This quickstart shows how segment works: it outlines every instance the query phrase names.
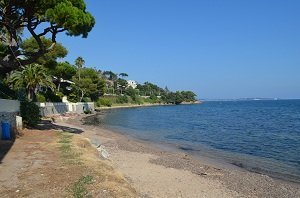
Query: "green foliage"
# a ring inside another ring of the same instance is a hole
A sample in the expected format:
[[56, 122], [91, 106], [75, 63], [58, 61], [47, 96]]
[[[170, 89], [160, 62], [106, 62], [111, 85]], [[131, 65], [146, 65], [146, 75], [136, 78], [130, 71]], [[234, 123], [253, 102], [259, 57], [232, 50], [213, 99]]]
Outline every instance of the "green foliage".
[[83, 176], [76, 182], [72, 185], [70, 191], [71, 189], [72, 196], [76, 198], [82, 198], [87, 197], [88, 193], [88, 191], [86, 187], [86, 185], [94, 183], [93, 182], [93, 177], [89, 175], [85, 176]]
[[128, 77], [128, 74], [126, 73], [120, 73], [119, 76], [123, 78]]
[[133, 102], [135, 104], [139, 104], [140, 105], [144, 103], [141, 97], [137, 96]]
[[58, 79], [71, 80], [72, 78], [76, 73], [76, 68], [69, 63], [67, 62], [59, 62], [55, 68], [53, 68], [49, 69], [48, 72], [49, 74], [58, 78]]
[[101, 74], [107, 79], [113, 81], [117, 80], [118, 76], [117, 78], [117, 74], [116, 74], [111, 71], [105, 71]]
[[52, 90], [54, 90], [55, 85], [53, 84], [52, 79], [50, 76], [48, 76], [44, 67], [40, 65], [36, 64], [33, 64], [26, 67], [22, 67], [22, 69], [21, 70], [17, 70], [11, 73], [8, 77], [8, 81], [13, 89], [17, 90], [20, 89], [25, 88], [28, 96], [28, 100], [31, 101], [34, 99], [37, 92], [38, 88], [45, 87], [46, 89], [49, 88]]
[[91, 114], [92, 112], [89, 108], [88, 110], [84, 110], [84, 113], [87, 114]]
[[75, 66], [78, 68], [82, 68], [85, 63], [84, 59], [81, 57], [77, 57], [79, 58], [76, 58], [75, 62]]
[[191, 91], [182, 91], [181, 93], [184, 100], [184, 101], [188, 102], [192, 102], [196, 101], [195, 96], [196, 98], [196, 94]]
[[77, 102], [80, 100], [79, 96], [75, 93], [70, 93], [72, 94], [68, 95], [68, 101], [76, 103]]
[[58, 140], [59, 145], [59, 149], [61, 153], [61, 156], [65, 163], [69, 164], [78, 165], [82, 164], [80, 157], [81, 154], [74, 151], [72, 144], [72, 139], [73, 135], [69, 133], [65, 132], [61, 132], [63, 133], [59, 133], [59, 142]]
[[36, 101], [39, 102], [46, 102], [46, 100], [45, 96], [41, 94], [37, 94], [36, 97]]
[[92, 102], [91, 98], [89, 97], [83, 97], [82, 102]]
[[136, 89], [138, 89], [140, 93], [140, 95], [145, 96], [149, 96], [153, 95], [160, 96], [164, 91], [163, 89], [154, 84], [147, 82], [146, 81], [143, 85], [139, 84], [137, 85]]
[[23, 121], [27, 126], [33, 127], [37, 125], [41, 118], [39, 108], [35, 103], [26, 101], [22, 101], [20, 106], [20, 110]]
[[13, 90], [9, 88], [9, 87], [6, 83], [1, 80], [0, 81], [0, 98], [5, 99], [15, 99], [17, 98], [17, 94], [16, 91]]
[[184, 100], [183, 96], [182, 96], [181, 92], [177, 91], [175, 94], [175, 104], [177, 104], [177, 105], [182, 103]]
[[111, 107], [112, 105], [112, 101], [108, 98], [99, 98], [96, 103], [96, 104], [98, 107], [103, 106]]
[[[35, 62], [46, 67], [50, 68], [54, 68], [57, 64], [56, 60], [58, 59], [56, 58], [64, 58], [67, 54], [68, 52], [66, 48], [59, 43], [56, 43], [52, 50], [46, 53], [37, 59]], [[31, 38], [24, 40], [21, 46], [21, 47], [24, 51], [26, 57], [26, 53], [29, 56], [36, 51], [39, 47], [37, 42], [32, 36]], [[45, 48], [49, 48], [52, 44], [52, 40], [44, 37], [41, 37], [41, 41], [45, 47]]]
[[75, 82], [75, 85], [72, 85], [72, 88], [76, 91], [79, 96], [80, 94], [80, 102], [84, 96], [89, 97], [94, 101], [98, 98], [104, 94], [105, 86], [105, 82], [98, 73], [97, 71], [91, 68], [82, 68], [80, 71], [81, 78], [80, 79], [78, 78], [79, 74], [77, 71], [77, 73], [73, 78], [73, 82]]
[[131, 87], [128, 87], [125, 91], [126, 94], [131, 97], [133, 101], [135, 101], [137, 96], [137, 94], [136, 90]]
[[85, 39], [88, 35], [88, 32], [90, 32], [95, 24], [95, 20], [91, 14], [85, 11], [86, 6], [83, 0], [78, 1], [74, 0], [63, 0], [59, 1], [47, 1], [46, 6], [48, 4], [49, 6], [46, 11], [45, 14], [45, 18], [50, 22], [59, 26], [62, 27], [67, 30], [67, 34], [73, 36], [77, 36], [82, 35]]
[[64, 94], [61, 92], [56, 92], [55, 95], [59, 97], [61, 100], [63, 98]]
[[[38, 59], [52, 50], [54, 45], [56, 42], [57, 35], [62, 32], [66, 32], [67, 35], [74, 36], [81, 36], [85, 38], [95, 25], [95, 19], [86, 9], [85, 0], [47, 0], [11, 1], [1, 0], [1, 11], [0, 24], [2, 24], [0, 31], [4, 36], [0, 54], [8, 53], [9, 55], [7, 60], [1, 62], [1, 71], [6, 73], [19, 68], [21, 64], [25, 66], [34, 63]], [[36, 49], [30, 53], [25, 53], [25, 59], [22, 57], [23, 51], [20, 44], [22, 44], [22, 35], [24, 28], [33, 37], [38, 45]], [[44, 36], [50, 36], [52, 44], [49, 46], [42, 41]], [[4, 55], [0, 55], [2, 59]]]
[[53, 102], [61, 102], [62, 100], [62, 98], [63, 94], [59, 92], [58, 93], [52, 92], [54, 91], [47, 90], [44, 94], [43, 92], [44, 97], [45, 95], [46, 101]]
[[128, 103], [129, 101], [127, 96], [125, 95], [121, 96], [121, 95], [116, 98], [116, 103], [121, 104]]

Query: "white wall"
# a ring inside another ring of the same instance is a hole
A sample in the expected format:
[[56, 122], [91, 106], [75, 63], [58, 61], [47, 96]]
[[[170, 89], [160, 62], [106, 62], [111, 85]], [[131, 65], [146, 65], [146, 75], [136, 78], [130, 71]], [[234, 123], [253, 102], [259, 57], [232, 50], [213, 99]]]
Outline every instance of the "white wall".
[[39, 107], [41, 116], [45, 117], [46, 116], [56, 115], [60, 114], [69, 113], [80, 113], [78, 114], [84, 113], [84, 110], [91, 110], [93, 113], [94, 109], [94, 104], [93, 102], [89, 102], [85, 103], [86, 102], [78, 103], [71, 103], [67, 102], [55, 103], [50, 103], [46, 102], [48, 103], [36, 103]]

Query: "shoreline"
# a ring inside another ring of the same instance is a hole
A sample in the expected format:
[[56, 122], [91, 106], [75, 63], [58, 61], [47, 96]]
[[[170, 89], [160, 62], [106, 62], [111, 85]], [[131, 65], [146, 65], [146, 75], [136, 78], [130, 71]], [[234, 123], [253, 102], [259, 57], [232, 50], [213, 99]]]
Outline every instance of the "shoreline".
[[[117, 132], [98, 126], [89, 125], [83, 122], [84, 118], [89, 116], [81, 116], [64, 122], [61, 124], [68, 124], [85, 129], [83, 135], [88, 138], [94, 143], [104, 145], [111, 155], [111, 159], [117, 168], [121, 170], [129, 179], [135, 188], [142, 193], [149, 191], [148, 195], [156, 195], [153, 197], [166, 197], [161, 195], [167, 191], [157, 186], [150, 189], [145, 183], [150, 182], [148, 177], [152, 175], [151, 171], [145, 169], [142, 174], [138, 165], [149, 166], [158, 170], [161, 174], [157, 175], [160, 179], [154, 182], [161, 183], [165, 182], [166, 177], [172, 177], [163, 174], [163, 172], [172, 170], [176, 172], [175, 176], [181, 175], [181, 181], [186, 180], [189, 184], [189, 179], [193, 178], [199, 182], [198, 186], [204, 182], [212, 185], [216, 184], [227, 197], [298, 197], [300, 196], [300, 187], [299, 183], [295, 183], [270, 177], [269, 176], [249, 171], [237, 166], [228, 167], [203, 158], [198, 158], [178, 149], [178, 151], [164, 149], [155, 143], [139, 140]], [[185, 194], [187, 189], [194, 194], [186, 194], [182, 197], [198, 197], [193, 193], [199, 193], [197, 189], [191, 189], [181, 183], [177, 187]], [[132, 160], [136, 160], [140, 157], [138, 164], [132, 164]], [[207, 197], [214, 197], [208, 192]], [[176, 196], [168, 191], [169, 195]], [[145, 181], [140, 184], [139, 180]], [[167, 185], [173, 185], [172, 182]]]
[[[157, 103], [151, 104], [153, 103], [146, 103], [144, 104], [132, 104], [118, 105], [109, 107], [105, 106], [100, 107], [96, 107], [95, 110], [97, 112], [101, 110], [117, 109], [122, 108], [131, 108], [144, 107], [161, 106], [171, 106], [176, 104], [169, 104]], [[199, 101], [194, 101], [196, 102], [184, 102], [179, 105], [187, 105], [200, 104], [203, 102]]]

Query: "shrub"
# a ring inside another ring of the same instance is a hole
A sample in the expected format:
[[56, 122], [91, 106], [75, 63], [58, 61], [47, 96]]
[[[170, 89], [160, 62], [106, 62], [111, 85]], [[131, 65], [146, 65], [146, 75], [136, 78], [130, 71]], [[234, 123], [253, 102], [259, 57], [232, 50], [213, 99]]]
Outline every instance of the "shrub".
[[83, 97], [82, 102], [92, 102], [91, 98], [89, 97]]
[[33, 127], [37, 125], [41, 118], [39, 108], [34, 102], [30, 102], [24, 101], [22, 102], [21, 103], [20, 110], [23, 121], [27, 126]]
[[106, 106], [111, 107], [112, 105], [112, 103], [110, 99], [106, 98], [99, 98], [96, 103], [96, 104], [98, 107], [102, 106]]
[[79, 102], [79, 98], [76, 94], [72, 93], [68, 96], [68, 101], [76, 103], [77, 102]]
[[61, 100], [64, 96], [64, 94], [62, 92], [56, 92], [56, 96], [58, 96]]
[[[55, 102], [59, 102], [63, 101], [60, 99], [64, 96], [63, 95], [61, 92], [58, 92], [58, 95], [53, 92], [49, 90], [47, 90], [47, 91], [44, 95], [46, 99], [46, 101]], [[62, 96], [60, 95], [62, 94]]]
[[124, 96], [118, 96], [116, 99], [116, 103], [121, 103], [119, 104], [128, 103], [128, 98], [125, 94]]
[[37, 102], [46, 102], [46, 100], [45, 96], [41, 94], [37, 94], [36, 97]]
[[134, 104], [138, 104], [139, 105], [143, 104], [143, 99], [141, 97], [137, 96], [133, 99], [133, 97], [131, 103]]
[[84, 113], [87, 114], [91, 114], [92, 112], [89, 108], [88, 110], [84, 110]]

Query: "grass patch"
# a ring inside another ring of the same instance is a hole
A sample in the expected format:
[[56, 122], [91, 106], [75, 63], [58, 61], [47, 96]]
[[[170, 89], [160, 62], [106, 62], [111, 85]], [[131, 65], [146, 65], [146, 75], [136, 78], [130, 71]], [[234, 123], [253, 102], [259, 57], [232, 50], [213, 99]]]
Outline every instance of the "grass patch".
[[89, 197], [88, 194], [88, 190], [86, 188], [87, 185], [93, 183], [93, 177], [89, 175], [85, 176], [83, 176], [76, 182], [71, 186], [70, 190], [73, 197], [78, 198]]
[[80, 161], [80, 156], [81, 154], [74, 151], [72, 144], [72, 137], [73, 135], [66, 132], [62, 132], [64, 133], [59, 133], [59, 139], [58, 144], [59, 142], [59, 148], [61, 152], [61, 156], [64, 160], [66, 163], [71, 164], [79, 165], [82, 164], [81, 159]]

